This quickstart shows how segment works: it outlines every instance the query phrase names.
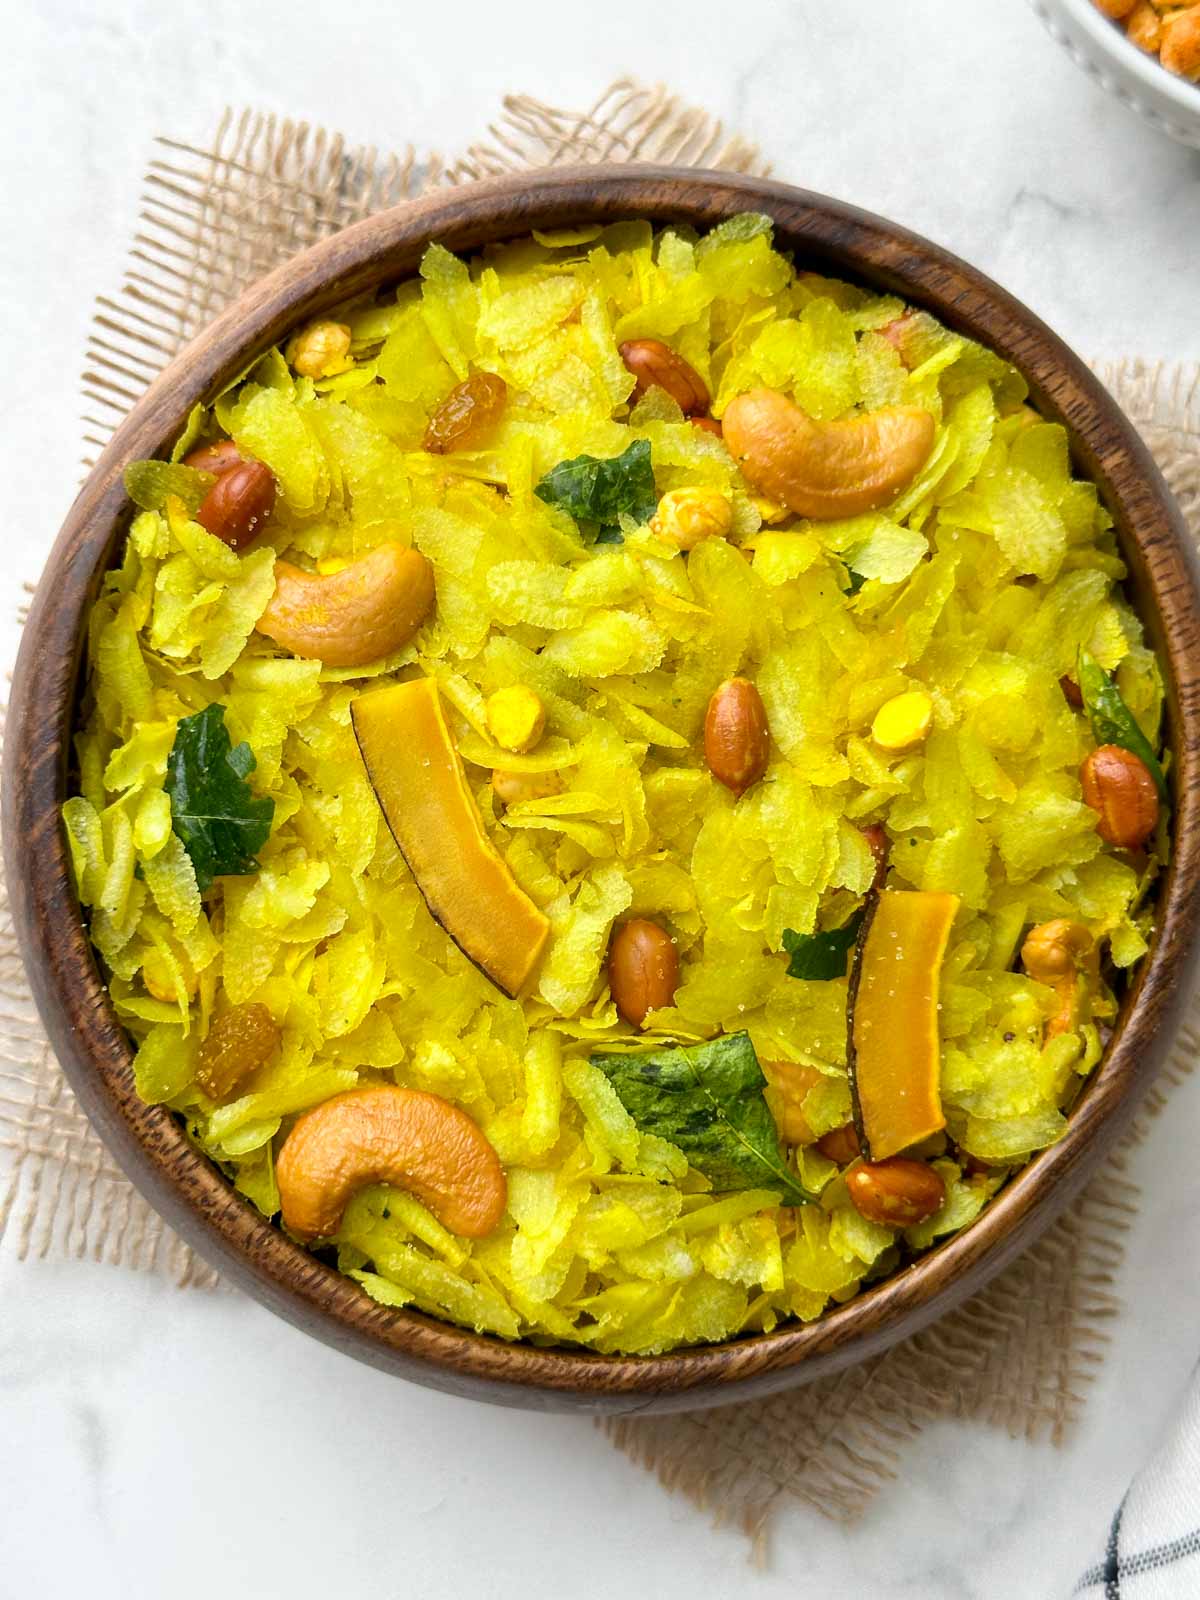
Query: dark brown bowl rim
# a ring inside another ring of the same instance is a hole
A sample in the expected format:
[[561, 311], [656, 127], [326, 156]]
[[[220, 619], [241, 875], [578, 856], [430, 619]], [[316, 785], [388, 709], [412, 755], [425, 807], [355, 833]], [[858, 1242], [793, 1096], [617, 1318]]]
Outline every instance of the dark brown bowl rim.
[[[252, 287], [174, 360], [120, 426], [77, 498], [52, 551], [24, 632], [8, 719], [3, 784], [4, 845], [14, 920], [38, 1008], [67, 1077], [98, 1131], [138, 1189], [206, 1260], [287, 1320], [361, 1360], [450, 1392], [526, 1407], [620, 1411], [683, 1409], [723, 1403], [804, 1382], [867, 1358], [915, 1331], [979, 1288], [1053, 1221], [1110, 1147], [1163, 1059], [1194, 968], [1200, 898], [1189, 891], [1200, 869], [1200, 679], [1200, 604], [1193, 550], [1180, 514], [1136, 431], [1087, 367], [1037, 318], [987, 277], [928, 241], [847, 204], [774, 182], [717, 172], [651, 167], [592, 167], [492, 180], [400, 205], [318, 244]], [[194, 402], [209, 397], [297, 322], [357, 293], [410, 275], [430, 238], [460, 253], [540, 227], [631, 218], [709, 226], [746, 209], [766, 212], [799, 262], [887, 288], [997, 350], [1023, 370], [1038, 408], [1068, 426], [1076, 467], [1097, 482], [1117, 520], [1136, 602], [1167, 670], [1169, 736], [1174, 755], [1174, 857], [1161, 892], [1157, 936], [1127, 999], [1116, 1033], [1060, 1141], [1014, 1179], [972, 1227], [817, 1322], [660, 1356], [610, 1357], [475, 1335], [415, 1312], [385, 1309], [262, 1219], [190, 1143], [173, 1115], [140, 1102], [133, 1085], [128, 1043], [108, 999], [81, 921], [59, 820], [78, 685], [83, 617], [129, 519], [120, 473], [125, 463], [168, 448]]]

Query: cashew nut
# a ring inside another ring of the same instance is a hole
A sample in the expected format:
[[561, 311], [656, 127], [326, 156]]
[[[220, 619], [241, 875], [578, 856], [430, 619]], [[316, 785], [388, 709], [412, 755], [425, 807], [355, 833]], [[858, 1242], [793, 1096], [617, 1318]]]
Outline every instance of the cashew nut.
[[470, 1116], [436, 1094], [394, 1086], [380, 1086], [339, 1094], [299, 1117], [277, 1157], [276, 1170], [284, 1225], [300, 1239], [328, 1237], [337, 1232], [348, 1201], [357, 1191], [374, 1183], [388, 1183], [414, 1193], [449, 1231], [470, 1238], [483, 1238], [493, 1231], [505, 1213], [507, 1184], [497, 1153]]
[[420, 552], [397, 543], [385, 543], [336, 572], [323, 574], [305, 571], [287, 562], [275, 562], [276, 590], [255, 627], [298, 657], [318, 659], [330, 666], [361, 666], [384, 658], [402, 647], [424, 622], [434, 603], [434, 577], [431, 565]]
[[1083, 1002], [1087, 997], [1090, 979], [1099, 981], [1099, 954], [1090, 931], [1083, 924], [1060, 918], [1036, 926], [1031, 930], [1022, 947], [1021, 958], [1027, 974], [1036, 981], [1053, 989], [1056, 996], [1056, 1010], [1047, 1022], [1045, 1037], [1047, 1041], [1078, 1026]]
[[887, 503], [912, 481], [930, 454], [936, 429], [931, 414], [919, 407], [895, 406], [830, 422], [816, 421], [780, 392], [759, 388], [737, 396], [726, 408], [722, 421], [726, 444], [752, 486], [803, 517], [833, 519], [861, 514]]

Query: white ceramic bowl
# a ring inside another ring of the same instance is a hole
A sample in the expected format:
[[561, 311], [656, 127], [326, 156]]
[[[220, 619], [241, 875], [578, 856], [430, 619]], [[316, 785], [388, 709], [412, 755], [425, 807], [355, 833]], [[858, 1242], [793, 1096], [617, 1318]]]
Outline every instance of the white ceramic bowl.
[[1052, 34], [1083, 70], [1105, 89], [1162, 132], [1184, 144], [1200, 149], [1200, 86], [1165, 70], [1156, 58], [1140, 50], [1127, 39], [1121, 26], [1108, 20], [1090, 0], [1030, 0], [1034, 10]]

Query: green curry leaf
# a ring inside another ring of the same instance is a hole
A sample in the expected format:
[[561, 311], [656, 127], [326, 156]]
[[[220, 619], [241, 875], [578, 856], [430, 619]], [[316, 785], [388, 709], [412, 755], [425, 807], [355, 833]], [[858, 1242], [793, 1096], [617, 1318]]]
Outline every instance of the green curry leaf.
[[679, 1147], [692, 1166], [709, 1178], [718, 1192], [761, 1187], [778, 1189], [790, 1205], [813, 1201], [784, 1161], [775, 1124], [762, 1092], [766, 1082], [748, 1034], [742, 1031], [703, 1043], [640, 1053], [592, 1055], [590, 1062], [606, 1075], [640, 1131], [657, 1135]]
[[255, 855], [269, 837], [275, 804], [270, 798], [255, 798], [246, 778], [257, 766], [249, 744], [243, 742], [234, 749], [224, 723], [225, 706], [213, 703], [200, 712], [180, 720], [168, 759], [165, 788], [170, 800], [173, 828], [191, 858], [201, 892], [208, 888], [216, 876], [252, 874], [259, 869]]
[[1144, 763], [1152, 777], [1161, 799], [1166, 802], [1169, 797], [1163, 769], [1152, 747], [1120, 693], [1115, 683], [1097, 662], [1085, 652], [1080, 652], [1078, 668], [1079, 688], [1098, 744], [1113, 744], [1130, 751]]
[[848, 955], [855, 943], [865, 913], [860, 908], [842, 928], [803, 935], [785, 928], [782, 938], [783, 948], [791, 957], [786, 976], [809, 981], [827, 981], [846, 977]]
[[650, 443], [644, 439], [636, 439], [618, 456], [606, 460], [584, 455], [559, 463], [536, 484], [535, 493], [544, 502], [560, 506], [578, 521], [597, 525], [601, 531], [601, 542], [620, 542], [619, 519], [623, 513], [639, 523], [647, 523], [657, 509], [658, 497], [652, 468]]

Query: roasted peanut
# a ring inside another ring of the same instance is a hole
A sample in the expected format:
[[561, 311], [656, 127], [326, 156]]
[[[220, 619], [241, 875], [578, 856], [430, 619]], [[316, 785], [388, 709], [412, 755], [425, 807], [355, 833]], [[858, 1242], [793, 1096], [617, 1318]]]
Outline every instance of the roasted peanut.
[[214, 1019], [199, 1050], [195, 1077], [204, 1093], [217, 1102], [224, 1101], [241, 1088], [278, 1048], [282, 1038], [280, 1029], [266, 1006], [257, 1002], [236, 1004]]
[[724, 410], [723, 427], [726, 444], [751, 485], [797, 514], [816, 519], [844, 518], [873, 510], [893, 499], [915, 477], [932, 450], [935, 430], [933, 415], [919, 407], [895, 406], [831, 422], [816, 421], [780, 392], [759, 388], [737, 396]]
[[664, 494], [649, 525], [651, 532], [681, 550], [690, 550], [705, 537], [726, 537], [732, 526], [732, 508], [728, 497], [719, 490], [694, 487], [671, 490]]
[[854, 1123], [850, 1122], [823, 1135], [816, 1143], [816, 1148], [828, 1159], [835, 1162], [839, 1167], [845, 1167], [860, 1155], [860, 1143]]
[[695, 415], [688, 418], [692, 425], [719, 438], [723, 438], [723, 433], [721, 423], [710, 416], [703, 416]]
[[1088, 978], [1081, 975], [1080, 968], [1087, 966], [1089, 978], [1099, 982], [1098, 954], [1092, 934], [1082, 923], [1060, 918], [1035, 926], [1027, 936], [1022, 947], [1021, 960], [1028, 975], [1036, 981], [1053, 989], [1056, 996], [1056, 1009], [1046, 1024], [1045, 1037], [1047, 1041], [1078, 1026], [1088, 989]]
[[327, 320], [312, 322], [294, 336], [287, 346], [286, 359], [298, 374], [313, 378], [329, 377], [346, 370], [353, 364], [349, 356], [352, 340], [351, 328], [347, 325]]
[[704, 748], [706, 761], [714, 777], [739, 797], [765, 774], [769, 762], [770, 750], [769, 730], [765, 708], [758, 690], [750, 681], [739, 677], [723, 682], [709, 700], [704, 727]]
[[559, 772], [551, 770], [536, 772], [523, 772], [497, 769], [492, 772], [491, 782], [494, 793], [506, 807], [526, 801], [545, 799], [561, 793], [565, 786]]
[[264, 463], [257, 461], [242, 461], [221, 472], [196, 511], [196, 520], [212, 535], [236, 550], [248, 545], [274, 509], [277, 487], [274, 475]]
[[381, 659], [400, 649], [413, 636], [429, 614], [435, 599], [433, 568], [427, 559], [416, 550], [396, 543], [385, 543], [335, 573], [324, 575], [305, 571], [281, 560], [275, 563], [276, 590], [255, 628], [299, 657], [319, 660], [330, 666], [361, 666]]
[[1069, 675], [1065, 674], [1059, 678], [1059, 685], [1068, 704], [1074, 709], [1082, 709], [1084, 703], [1082, 693], [1077, 681]]
[[1163, 32], [1162, 20], [1157, 9], [1149, 0], [1138, 0], [1125, 19], [1125, 34], [1137, 47], [1150, 54], [1157, 54], [1161, 45]]
[[1134, 849], [1142, 845], [1155, 829], [1159, 812], [1159, 800], [1154, 780], [1141, 758], [1121, 746], [1102, 745], [1091, 752], [1081, 765], [1080, 778], [1084, 802], [1098, 814], [1097, 830], [1105, 841], [1117, 848]]
[[495, 1150], [470, 1116], [436, 1094], [395, 1086], [383, 1086], [340, 1093], [299, 1117], [277, 1157], [276, 1172], [284, 1224], [295, 1236], [306, 1240], [335, 1234], [350, 1198], [370, 1184], [386, 1183], [411, 1191], [452, 1233], [479, 1239], [491, 1233], [502, 1219], [507, 1199], [506, 1178]]
[[903, 693], [887, 701], [877, 712], [872, 725], [872, 739], [884, 750], [895, 753], [908, 751], [924, 741], [932, 725], [933, 701], [927, 693], [918, 690]]
[[814, 1134], [804, 1114], [804, 1102], [810, 1090], [822, 1081], [823, 1075], [815, 1068], [802, 1063], [780, 1060], [759, 1060], [767, 1084], [763, 1094], [784, 1143], [791, 1146], [808, 1145], [814, 1143]]
[[530, 688], [517, 684], [497, 690], [488, 697], [485, 708], [487, 726], [497, 744], [510, 752], [523, 753], [532, 749], [539, 741], [545, 728], [546, 712], [540, 697]]
[[1163, 19], [1160, 59], [1164, 67], [1177, 75], [1200, 82], [1200, 5], [1193, 5], [1182, 11], [1176, 12]]
[[475, 448], [499, 420], [507, 401], [507, 386], [503, 379], [489, 372], [476, 372], [453, 388], [440, 403], [431, 417], [424, 436], [423, 447], [427, 452], [440, 454], [457, 449], [467, 450]]
[[626, 367], [636, 377], [635, 394], [639, 398], [650, 386], [658, 386], [667, 392], [677, 403], [686, 416], [706, 412], [710, 402], [708, 389], [693, 366], [660, 340], [646, 338], [626, 342], [619, 345], [619, 353]]
[[935, 1170], [924, 1163], [903, 1157], [894, 1157], [876, 1163], [864, 1162], [848, 1173], [845, 1180], [852, 1204], [867, 1221], [893, 1228], [907, 1228], [928, 1219], [942, 1207], [946, 1196], [943, 1180]]
[[611, 940], [608, 962], [608, 976], [611, 995], [619, 1013], [634, 1026], [640, 1028], [649, 1012], [672, 1004], [679, 979], [678, 949], [670, 936], [658, 923], [640, 918], [629, 921], [616, 930]]
[[240, 464], [246, 459], [232, 439], [224, 439], [194, 449], [183, 458], [183, 464], [196, 470], [207, 472], [219, 476]]

